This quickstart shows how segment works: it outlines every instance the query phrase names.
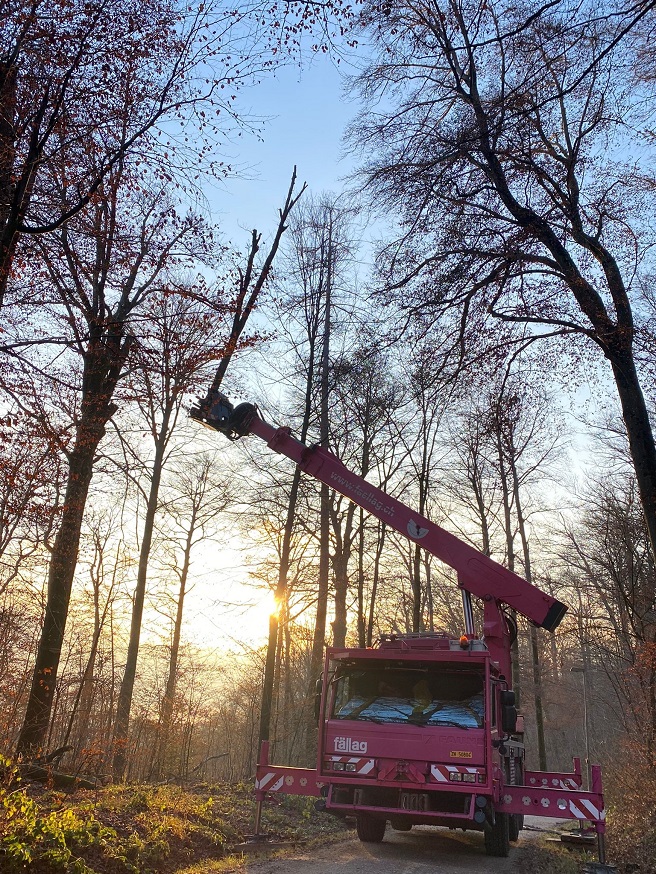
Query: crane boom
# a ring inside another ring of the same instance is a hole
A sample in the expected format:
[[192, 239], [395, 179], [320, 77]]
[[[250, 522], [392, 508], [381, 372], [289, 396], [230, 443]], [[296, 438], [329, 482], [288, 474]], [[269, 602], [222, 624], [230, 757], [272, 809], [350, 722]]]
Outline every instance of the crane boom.
[[291, 459], [306, 473], [329, 486], [431, 553], [456, 571], [460, 588], [487, 602], [494, 600], [507, 605], [536, 625], [552, 632], [557, 628], [567, 609], [565, 605], [465, 542], [351, 471], [330, 451], [317, 445], [308, 446], [292, 436], [289, 427], [276, 427], [264, 421], [255, 405], [246, 403], [234, 407], [227, 397], [217, 390], [211, 390], [205, 400], [190, 412], [191, 417], [233, 440], [248, 435], [254, 435], [265, 441], [271, 449]]

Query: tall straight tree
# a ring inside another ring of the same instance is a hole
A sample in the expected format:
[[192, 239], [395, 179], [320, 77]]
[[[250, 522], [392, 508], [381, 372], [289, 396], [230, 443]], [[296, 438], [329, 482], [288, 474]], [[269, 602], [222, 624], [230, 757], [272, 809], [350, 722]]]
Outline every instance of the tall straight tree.
[[[303, 442], [312, 430], [318, 430], [319, 439], [327, 443], [329, 430], [328, 408], [331, 384], [331, 340], [335, 325], [333, 313], [333, 295], [348, 249], [344, 232], [344, 212], [329, 194], [307, 200], [294, 214], [287, 245], [282, 255], [280, 277], [277, 281], [286, 342], [291, 346], [294, 379], [301, 397], [299, 423], [300, 436]], [[313, 638], [310, 676], [313, 684], [320, 669], [325, 643], [330, 577], [330, 490], [324, 487], [320, 490], [319, 559], [316, 611]], [[277, 606], [285, 603], [301, 473], [296, 468], [290, 487], [275, 595]], [[269, 738], [273, 706], [279, 619], [278, 612], [273, 612], [270, 619], [260, 726], [260, 740]], [[309, 720], [308, 756], [312, 745], [311, 735], [315, 725]], [[314, 695], [314, 687], [308, 689], [308, 699]]]
[[[496, 452], [497, 471], [502, 493], [508, 567], [512, 570], [515, 564], [515, 534], [519, 535], [521, 546], [522, 573], [531, 584], [534, 580], [528, 526], [528, 518], [524, 502], [527, 485], [532, 478], [545, 476], [547, 467], [558, 446], [558, 437], [554, 435], [548, 419], [549, 403], [543, 392], [533, 389], [526, 380], [508, 372], [495, 392], [490, 394], [486, 421], [488, 436]], [[542, 677], [538, 629], [531, 624], [529, 634], [539, 765], [541, 770], [547, 770], [547, 755], [545, 738]], [[513, 682], [520, 677], [518, 648], [516, 641], [513, 645]]]
[[[396, 430], [399, 425], [397, 413], [400, 402], [401, 390], [392, 374], [388, 360], [379, 349], [375, 333], [362, 330], [355, 349], [337, 357], [332, 366], [333, 398], [331, 409], [333, 449], [350, 469], [363, 477], [372, 476], [382, 488], [386, 487], [395, 466]], [[348, 594], [353, 570], [357, 580], [357, 613], [358, 635], [364, 647], [366, 636], [365, 603], [365, 552], [372, 525], [366, 524], [367, 514], [349, 501], [335, 496], [331, 504], [333, 539], [332, 559], [335, 583], [335, 616], [333, 624], [333, 646], [345, 646], [348, 627]], [[357, 569], [351, 569], [349, 561], [356, 550]], [[377, 535], [384, 538], [383, 530], [375, 523], [374, 528]]]
[[368, 187], [386, 210], [398, 209], [403, 221], [402, 236], [383, 265], [387, 289], [427, 327], [437, 321], [452, 331], [454, 352], [466, 356], [490, 336], [490, 322], [520, 323], [535, 341], [555, 338], [547, 348], [567, 363], [605, 359], [615, 382], [651, 543], [656, 554], [656, 448], [640, 375], [641, 359], [654, 355], [641, 329], [642, 289], [652, 284], [650, 259], [654, 206], [654, 181], [646, 162], [633, 162], [628, 121], [635, 121], [637, 150], [640, 130], [653, 127], [654, 101], [641, 101], [630, 83], [636, 56], [626, 28], [649, 7], [616, 8], [617, 15], [600, 16], [595, 3], [508, 3], [395, 0], [389, 3], [366, 2], [362, 18], [368, 36], [378, 48], [377, 58], [359, 81], [370, 106], [383, 92], [388, 102], [363, 115], [352, 136], [371, 156], [364, 169]]
[[61, 494], [63, 465], [57, 439], [46, 439], [42, 444], [43, 430], [27, 416], [17, 411], [0, 420], [0, 597], [22, 573], [31, 556], [48, 544], [55, 529]]
[[[417, 410], [416, 439], [408, 449], [408, 460], [417, 497], [417, 511], [424, 516], [430, 517], [429, 507], [430, 498], [435, 486], [433, 470], [435, 466], [437, 435], [443, 413], [447, 390], [436, 367], [432, 348], [422, 343], [414, 352], [409, 377], [409, 395]], [[424, 552], [420, 544], [416, 543], [412, 548], [411, 586], [413, 599], [412, 610], [412, 632], [418, 632], [424, 629], [424, 600], [427, 599], [430, 607], [431, 590], [429, 580], [422, 593], [422, 566], [424, 559]], [[429, 611], [432, 621], [432, 607]], [[431, 623], [429, 630], [434, 630]]]
[[640, 510], [635, 481], [627, 465], [613, 458], [614, 471], [594, 476], [581, 500], [575, 519], [566, 524], [566, 539], [561, 557], [565, 581], [580, 590], [589, 621], [580, 620], [580, 651], [587, 668], [591, 653], [596, 653], [598, 663], [612, 682], [619, 705], [616, 709], [629, 735], [640, 743], [646, 753], [646, 762], [653, 763], [656, 759], [656, 614], [653, 594], [656, 581], [656, 565], [648, 547], [648, 535]]
[[171, 469], [171, 482], [167, 483], [165, 535], [166, 574], [172, 573], [178, 582], [177, 592], [172, 599], [175, 614], [172, 620], [171, 640], [165, 687], [161, 702], [157, 743], [153, 762], [155, 779], [160, 779], [163, 772], [172, 773], [171, 741], [179, 671], [180, 652], [185, 601], [190, 588], [189, 576], [195, 550], [199, 543], [207, 540], [215, 533], [217, 518], [221, 516], [229, 504], [231, 496], [222, 475], [217, 476], [219, 468], [214, 453], [204, 453], [191, 459], [181, 460]]

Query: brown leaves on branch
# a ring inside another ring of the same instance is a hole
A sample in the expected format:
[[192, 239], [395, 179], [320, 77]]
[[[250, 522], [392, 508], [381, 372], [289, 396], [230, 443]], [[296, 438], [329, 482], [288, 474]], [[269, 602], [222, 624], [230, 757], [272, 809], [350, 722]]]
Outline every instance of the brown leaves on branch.
[[[91, 203], [106, 177], [129, 159], [185, 187], [197, 184], [201, 174], [226, 174], [231, 169], [215, 155], [233, 129], [250, 124], [235, 108], [237, 90], [300, 51], [302, 34], [319, 29], [328, 41], [333, 33], [332, 21], [348, 20], [351, 12], [339, 2], [315, 6], [307, 3], [268, 4], [253, 0], [232, 9], [219, 2], [195, 5], [169, 0], [106, 0], [98, 4], [79, 0], [0, 0], [0, 176], [0, 307], [4, 301], [21, 237], [53, 231]], [[53, 168], [65, 189], [52, 185]]]

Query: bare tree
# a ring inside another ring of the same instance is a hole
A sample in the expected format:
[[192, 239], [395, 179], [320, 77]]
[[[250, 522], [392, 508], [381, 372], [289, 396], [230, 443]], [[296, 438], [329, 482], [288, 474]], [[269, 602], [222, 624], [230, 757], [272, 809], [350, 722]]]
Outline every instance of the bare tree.
[[[56, 240], [45, 238], [41, 241], [41, 252], [50, 285], [52, 319], [59, 320], [73, 352], [68, 370], [55, 366], [44, 374], [46, 378], [57, 375], [71, 405], [69, 434], [52, 431], [69, 466], [60, 522], [50, 557], [47, 605], [28, 704], [16, 751], [22, 755], [31, 755], [43, 747], [51, 710], [79, 545], [82, 522], [97, 452], [108, 422], [117, 410], [113, 396], [128, 357], [132, 338], [132, 318], [145, 303], [171, 254], [183, 248], [187, 239], [195, 238], [203, 231], [196, 217], [179, 218], [159, 188], [147, 193], [143, 189], [128, 193], [125, 167], [105, 179], [102, 197], [97, 198], [94, 209], [76, 223], [72, 221], [62, 228]], [[35, 386], [35, 416], [45, 425], [53, 418]], [[25, 360], [23, 372], [27, 381], [43, 374], [39, 360]], [[60, 356], [56, 348], [54, 361]]]
[[[3, 25], [0, 35], [0, 308], [4, 301], [13, 266], [17, 277], [25, 271], [19, 245], [21, 239], [51, 232], [91, 205], [107, 177], [134, 157], [165, 178], [177, 177], [179, 183], [196, 187], [199, 172], [221, 178], [232, 171], [226, 161], [217, 160], [216, 152], [235, 129], [251, 125], [236, 112], [235, 98], [239, 89], [299, 50], [301, 33], [312, 30], [321, 42], [349, 16], [334, 3], [289, 2], [283, 16], [257, 0], [234, 6], [217, 2], [182, 4], [172, 0], [107, 0], [94, 4], [73, 0], [63, 5], [57, 0], [1, 0], [0, 15]], [[65, 174], [69, 183], [64, 195], [52, 185], [53, 172]], [[93, 163], [87, 160], [91, 144], [95, 155]]]
[[[395, 417], [400, 404], [401, 390], [391, 371], [391, 365], [379, 347], [379, 338], [374, 331], [362, 329], [359, 341], [352, 350], [336, 357], [332, 366], [333, 398], [331, 417], [334, 448], [347, 466], [363, 477], [372, 476], [381, 487], [385, 488], [395, 467], [397, 429], [399, 424]], [[367, 593], [365, 562], [371, 543], [373, 530], [374, 576], [380, 559], [380, 545], [377, 538], [385, 539], [385, 527], [369, 521], [363, 510], [335, 495], [330, 505], [333, 535], [332, 557], [335, 585], [335, 619], [333, 625], [333, 645], [342, 647], [346, 643], [349, 600], [356, 602], [358, 637], [364, 647], [367, 634], [367, 613], [373, 614], [376, 591]], [[353, 575], [357, 582], [355, 597], [348, 597]], [[358, 565], [352, 568], [353, 551]]]
[[[261, 235], [254, 229], [252, 233], [251, 244], [245, 269], [239, 271], [239, 281], [233, 309], [234, 314], [224, 357], [216, 371], [211, 388], [215, 392], [221, 385], [231, 360], [237, 350], [249, 317], [271, 277], [272, 268], [283, 237], [293, 216], [293, 211], [306, 189], [305, 183], [296, 191], [297, 174], [294, 166], [288, 191], [283, 205], [279, 211], [279, 218], [276, 230], [263, 261], [258, 264], [257, 257], [260, 249]], [[266, 664], [260, 724], [260, 740], [268, 739], [273, 685], [273, 675], [277, 642], [277, 616], [272, 614], [270, 621], [268, 651]], [[282, 563], [276, 590], [276, 600], [281, 605], [285, 599], [287, 563], [290, 532], [287, 536], [287, 546], [283, 545]], [[292, 486], [292, 495], [288, 511], [288, 521], [293, 518], [298, 481], [296, 477]], [[285, 528], [291, 532], [291, 521]]]
[[[617, 390], [652, 547], [656, 550], [656, 448], [640, 375], [643, 338], [641, 330], [641, 284], [649, 285], [653, 179], [612, 147], [615, 135], [625, 137], [627, 119], [636, 118], [636, 126], [652, 122], [641, 117], [625, 72], [632, 66], [631, 43], [617, 39], [616, 18], [599, 16], [592, 4], [500, 4], [404, 3], [366, 4], [363, 25], [378, 50], [378, 58], [360, 78], [360, 88], [371, 104], [383, 92], [396, 95], [393, 104], [362, 115], [352, 137], [373, 156], [363, 168], [368, 185], [383, 207], [400, 211], [403, 237], [387, 250], [383, 266], [387, 289], [427, 328], [437, 322], [450, 334], [454, 353], [464, 363], [480, 353], [482, 338], [494, 346], [506, 338], [518, 344], [540, 340], [570, 362], [603, 358], [609, 363]], [[523, 326], [523, 334], [502, 338], [491, 326], [494, 321]]]
[[176, 694], [185, 599], [189, 589], [189, 574], [195, 547], [215, 534], [217, 520], [223, 513], [231, 500], [228, 488], [222, 477], [219, 479], [215, 470], [218, 466], [215, 454], [204, 454], [191, 459], [186, 463], [178, 463], [169, 473], [171, 481], [166, 489], [165, 509], [168, 523], [165, 553], [169, 558], [166, 567], [171, 570], [178, 581], [178, 590], [171, 600], [176, 614], [173, 618], [169, 658], [164, 691], [161, 704], [157, 743], [154, 758], [157, 777], [164, 771], [171, 773], [171, 753], [170, 749], [173, 717]]
[[[533, 478], [544, 477], [549, 463], [557, 451], [559, 440], [548, 420], [548, 404], [546, 395], [539, 390], [532, 389], [527, 381], [516, 376], [511, 378], [509, 371], [492, 399], [487, 417], [488, 434], [497, 451], [497, 469], [502, 493], [508, 567], [512, 570], [515, 564], [515, 534], [520, 535], [522, 570], [526, 579], [532, 583], [534, 578], [529, 539], [529, 521], [525, 506], [526, 488]], [[542, 668], [537, 627], [531, 625], [529, 629], [530, 647], [539, 764], [542, 771], [547, 769], [547, 757], [544, 722]], [[515, 641], [513, 659], [514, 681], [520, 678], [517, 644]]]
[[[66, 727], [58, 743], [59, 747], [67, 747], [72, 740], [71, 759], [81, 767], [81, 751], [89, 744], [93, 715], [99, 715], [99, 708], [94, 712], [94, 698], [98, 690], [95, 681], [101, 638], [107, 627], [119, 584], [123, 580], [128, 562], [123, 541], [112, 543], [117, 519], [115, 513], [99, 513], [86, 518], [87, 535], [93, 546], [89, 562], [93, 624], [90, 646], [77, 691], [68, 709]], [[98, 731], [92, 740], [99, 740]]]
[[[153, 441], [153, 453], [143, 492], [145, 510], [140, 541], [138, 571], [133, 600], [129, 641], [125, 667], [118, 698], [114, 742], [114, 774], [121, 777], [125, 766], [130, 709], [136, 673], [147, 579], [156, 518], [160, 503], [159, 493], [163, 474], [171, 453], [171, 441], [189, 393], [226, 354], [230, 344], [228, 323], [230, 304], [219, 299], [211, 292], [201, 286], [191, 289], [182, 284], [171, 284], [152, 295], [146, 314], [147, 325], [134, 345], [131, 356], [132, 367], [124, 385], [124, 392], [138, 407]], [[129, 459], [125, 466], [132, 478], [139, 480], [141, 446], [132, 446], [123, 438], [124, 450]]]
[[619, 702], [618, 710], [627, 731], [641, 739], [649, 761], [653, 761], [656, 748], [656, 667], [653, 656], [656, 646], [656, 604], [653, 597], [656, 571], [633, 477], [625, 472], [615, 473], [593, 484], [584, 498], [580, 520], [569, 522], [566, 528], [567, 539], [563, 557], [565, 578], [581, 590], [579, 640], [582, 653], [587, 663], [592, 652], [597, 654], [597, 662], [612, 682]]
[[57, 440], [49, 436], [48, 432], [18, 410], [0, 422], [0, 469], [2, 473], [0, 488], [0, 595], [20, 576], [31, 556], [48, 545], [55, 527], [60, 505], [63, 463]]

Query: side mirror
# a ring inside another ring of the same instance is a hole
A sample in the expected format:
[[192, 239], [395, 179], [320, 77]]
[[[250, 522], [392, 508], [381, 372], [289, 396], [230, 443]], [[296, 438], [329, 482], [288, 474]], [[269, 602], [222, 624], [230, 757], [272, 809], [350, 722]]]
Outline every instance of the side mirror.
[[515, 704], [516, 700], [515, 692], [511, 690], [501, 691], [501, 723], [502, 731], [506, 734], [512, 734], [516, 731], [518, 714]]
[[315, 721], [318, 726], [320, 715], [321, 704], [322, 686], [322, 677], [319, 677], [316, 682], [315, 686], [314, 709], [314, 715]]

